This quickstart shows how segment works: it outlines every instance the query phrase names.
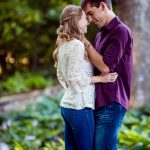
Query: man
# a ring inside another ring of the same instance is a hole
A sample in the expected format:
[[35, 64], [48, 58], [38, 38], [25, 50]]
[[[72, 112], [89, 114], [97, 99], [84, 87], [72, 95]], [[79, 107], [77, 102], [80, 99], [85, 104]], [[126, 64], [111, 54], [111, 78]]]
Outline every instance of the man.
[[131, 81], [132, 73], [133, 56], [132, 47], [132, 39], [130, 30], [114, 13], [111, 9], [111, 0], [83, 0], [81, 5], [85, 12], [90, 23], [94, 23], [97, 27], [101, 29], [101, 33], [97, 34], [94, 47], [88, 43], [85, 38], [85, 46], [87, 50], [88, 55], [92, 63], [96, 66], [94, 69], [94, 74], [97, 75], [101, 73], [118, 72], [118, 77], [116, 81], [111, 83], [103, 83], [105, 84], [100, 83], [96, 84], [96, 99], [95, 122], [95, 150], [117, 150], [117, 144], [118, 136], [126, 111], [128, 107], [130, 96]]

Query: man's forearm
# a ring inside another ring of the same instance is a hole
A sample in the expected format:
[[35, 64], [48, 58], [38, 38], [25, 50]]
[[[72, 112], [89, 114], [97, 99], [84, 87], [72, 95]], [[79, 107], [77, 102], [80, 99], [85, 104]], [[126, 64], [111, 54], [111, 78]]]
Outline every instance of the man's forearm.
[[109, 73], [110, 71], [109, 67], [105, 64], [103, 60], [102, 55], [101, 55], [96, 51], [92, 45], [90, 45], [87, 50], [88, 56], [90, 60], [97, 68], [99, 70], [103, 73], [106, 74], [104, 73]]

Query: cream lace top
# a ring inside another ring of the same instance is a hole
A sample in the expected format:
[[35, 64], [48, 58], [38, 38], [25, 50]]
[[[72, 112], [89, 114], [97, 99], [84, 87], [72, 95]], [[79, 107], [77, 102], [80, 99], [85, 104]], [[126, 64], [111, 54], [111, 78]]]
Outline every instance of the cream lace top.
[[65, 89], [65, 92], [63, 96], [60, 104], [62, 107], [76, 109], [82, 109], [86, 107], [94, 109], [95, 88], [93, 83], [92, 85], [91, 82], [91, 76], [93, 75], [92, 66], [90, 62], [85, 56], [85, 50], [84, 46], [82, 42], [76, 39], [73, 39], [72, 41], [66, 42], [59, 47], [58, 52], [58, 58], [57, 75], [58, 79], [61, 84]]

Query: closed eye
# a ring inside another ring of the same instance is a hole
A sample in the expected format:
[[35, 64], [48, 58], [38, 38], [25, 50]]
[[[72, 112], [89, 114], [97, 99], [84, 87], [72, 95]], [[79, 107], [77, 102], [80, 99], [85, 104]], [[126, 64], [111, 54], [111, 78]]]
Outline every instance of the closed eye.
[[87, 15], [88, 16], [93, 16], [93, 13], [92, 12], [88, 12]]

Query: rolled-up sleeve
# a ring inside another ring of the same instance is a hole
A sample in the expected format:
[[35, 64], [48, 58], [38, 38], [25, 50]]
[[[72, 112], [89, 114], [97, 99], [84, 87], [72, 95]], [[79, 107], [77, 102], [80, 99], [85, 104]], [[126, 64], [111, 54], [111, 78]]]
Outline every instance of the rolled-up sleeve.
[[79, 93], [83, 91], [85, 87], [91, 83], [91, 77], [90, 77], [83, 72], [84, 71], [83, 60], [85, 56], [85, 52], [84, 45], [81, 43], [79, 42], [74, 45], [73, 45], [69, 55], [68, 67], [68, 71], [67, 74], [68, 80], [70, 85], [74, 91]]
[[112, 71], [113, 73], [114, 69], [119, 62], [122, 57], [124, 53], [128, 37], [127, 32], [127, 30], [125, 28], [121, 27], [119, 28], [118, 28], [117, 32], [117, 36], [113, 36], [109, 42], [109, 45], [108, 45], [106, 50], [105, 51], [103, 56], [103, 60], [110, 69], [111, 73]]

